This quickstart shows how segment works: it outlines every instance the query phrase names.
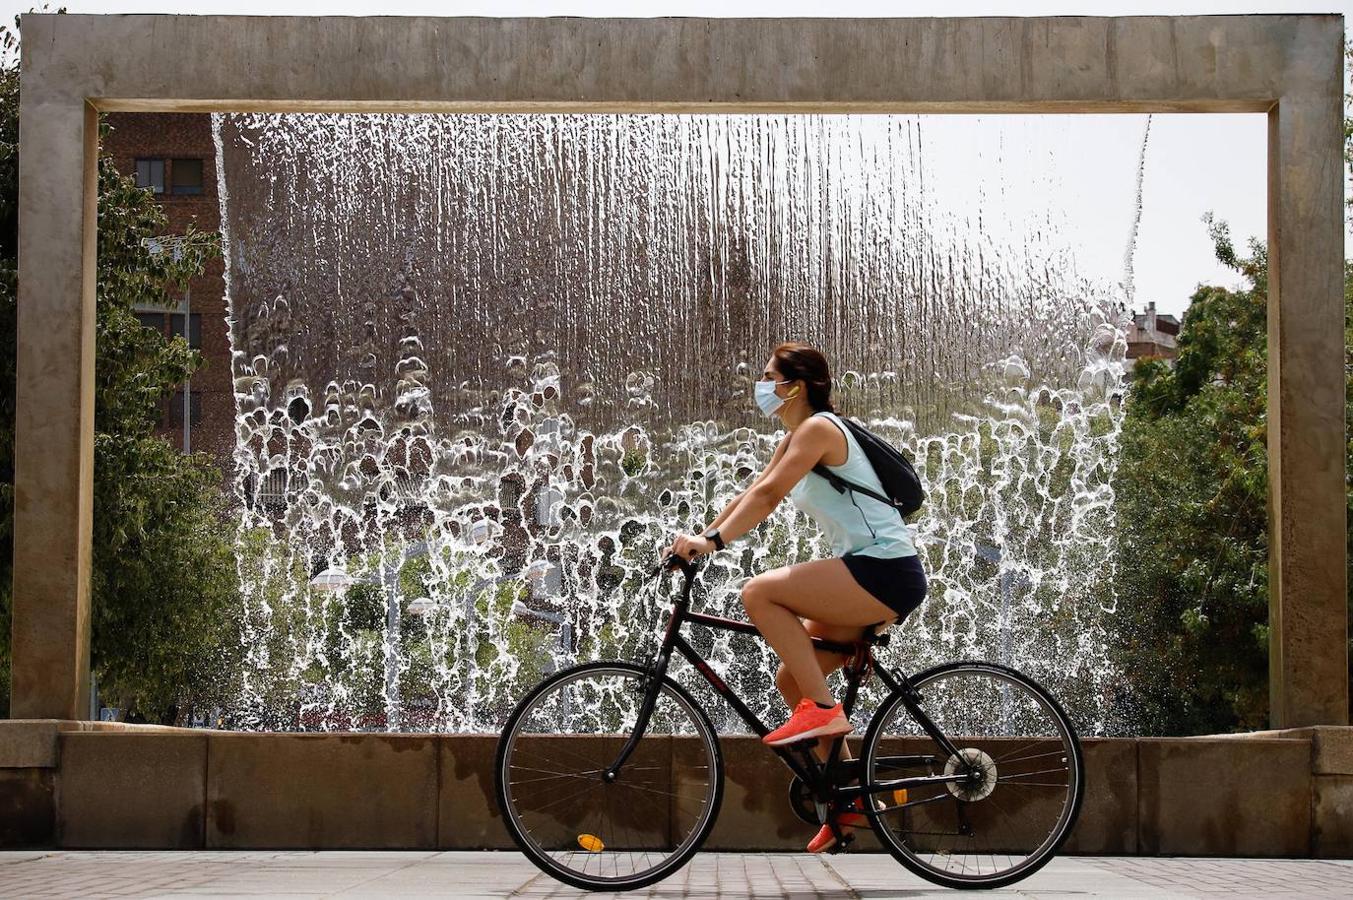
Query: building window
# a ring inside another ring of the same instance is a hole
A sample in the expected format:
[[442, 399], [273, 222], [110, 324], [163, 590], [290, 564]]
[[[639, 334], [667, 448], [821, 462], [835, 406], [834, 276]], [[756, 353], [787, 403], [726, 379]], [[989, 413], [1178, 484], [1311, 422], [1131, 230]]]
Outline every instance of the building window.
[[172, 194], [201, 194], [203, 190], [203, 161], [199, 159], [173, 159], [171, 167], [172, 189]]
[[193, 312], [188, 315], [189, 332], [185, 335], [183, 328], [184, 315], [180, 313], [172, 313], [170, 317], [170, 334], [177, 336], [185, 336], [191, 348], [196, 349], [201, 349], [201, 315]]
[[201, 349], [201, 314], [191, 312], [188, 317], [188, 334], [184, 333], [184, 314], [155, 310], [139, 310], [135, 313], [139, 323], [166, 337], [185, 336], [191, 349]]
[[[171, 399], [168, 414], [168, 423], [170, 428], [182, 428], [184, 423], [184, 391], [176, 391]], [[190, 427], [196, 427], [200, 424], [201, 412], [200, 402], [201, 398], [200, 392], [192, 390], [189, 394], [189, 401]]]
[[164, 161], [159, 159], [136, 159], [136, 182], [138, 187], [149, 188], [156, 194], [162, 194], [165, 188], [164, 171]]
[[165, 333], [164, 313], [159, 311], [137, 311], [135, 314], [140, 324], [162, 335]]

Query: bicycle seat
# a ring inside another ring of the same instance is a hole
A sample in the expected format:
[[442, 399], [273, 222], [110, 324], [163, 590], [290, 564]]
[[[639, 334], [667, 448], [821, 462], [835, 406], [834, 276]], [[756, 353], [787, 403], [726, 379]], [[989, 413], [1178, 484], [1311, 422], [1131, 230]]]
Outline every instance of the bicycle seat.
[[875, 632], [876, 625], [865, 626], [863, 630], [863, 639], [866, 643], [882, 647], [889, 646], [891, 635], [886, 629], [880, 632]]

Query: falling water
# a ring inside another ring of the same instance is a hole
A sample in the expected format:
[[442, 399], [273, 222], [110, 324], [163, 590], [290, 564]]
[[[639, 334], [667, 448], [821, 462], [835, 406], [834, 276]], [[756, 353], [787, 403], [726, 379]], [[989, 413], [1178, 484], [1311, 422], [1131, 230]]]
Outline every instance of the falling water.
[[[661, 585], [644, 579], [673, 533], [698, 531], [765, 466], [782, 431], [751, 404], [751, 386], [775, 342], [796, 337], [820, 346], [834, 365], [836, 405], [912, 452], [930, 495], [913, 526], [930, 578], [930, 597], [883, 656], [909, 670], [965, 656], [1009, 661], [1051, 686], [1087, 732], [1129, 729], [1112, 659], [1114, 491], [1124, 350], [1122, 289], [1082, 275], [1053, 215], [1007, 239], [949, 214], [927, 193], [920, 118], [881, 116], [337, 115], [214, 115], [218, 153], [237, 413], [238, 562], [246, 597], [249, 664], [233, 723], [242, 728], [492, 731], [543, 674], [582, 659], [639, 658], [651, 650], [675, 576]], [[696, 608], [741, 618], [739, 584], [772, 567], [830, 555], [811, 523], [786, 502], [761, 526], [703, 567]], [[692, 641], [768, 722], [782, 719], [772, 650], [747, 638], [693, 628]], [[724, 712], [686, 666], [673, 673]]]
[[1125, 299], [1130, 309], [1135, 301], [1135, 257], [1143, 207], [1143, 197], [1145, 180], [1146, 160], [1150, 134], [1151, 116], [1147, 114], [1136, 169], [1136, 179], [1133, 215], [1123, 262], [1124, 274], [1123, 284]]

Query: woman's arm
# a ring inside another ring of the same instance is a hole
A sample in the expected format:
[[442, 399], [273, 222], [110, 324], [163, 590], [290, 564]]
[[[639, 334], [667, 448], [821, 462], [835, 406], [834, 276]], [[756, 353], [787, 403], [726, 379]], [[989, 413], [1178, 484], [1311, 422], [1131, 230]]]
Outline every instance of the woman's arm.
[[824, 419], [809, 418], [799, 425], [795, 439], [791, 443], [788, 436], [777, 451], [778, 459], [774, 459], [760, 478], [745, 491], [718, 522], [721, 538], [726, 544], [746, 534], [768, 517], [788, 493], [822, 458], [829, 448], [835, 425]]

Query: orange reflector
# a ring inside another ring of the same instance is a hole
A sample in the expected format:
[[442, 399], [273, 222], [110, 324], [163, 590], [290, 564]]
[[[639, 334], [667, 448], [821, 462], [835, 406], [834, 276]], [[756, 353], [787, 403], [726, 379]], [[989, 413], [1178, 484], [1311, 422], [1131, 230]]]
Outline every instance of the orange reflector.
[[897, 789], [892, 794], [894, 803], [899, 805], [908, 803], [908, 789]]
[[596, 836], [589, 834], [580, 834], [577, 838], [578, 843], [584, 850], [594, 853], [601, 852], [604, 848], [604, 843]]

